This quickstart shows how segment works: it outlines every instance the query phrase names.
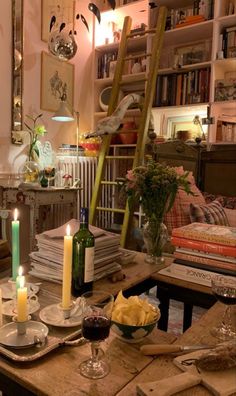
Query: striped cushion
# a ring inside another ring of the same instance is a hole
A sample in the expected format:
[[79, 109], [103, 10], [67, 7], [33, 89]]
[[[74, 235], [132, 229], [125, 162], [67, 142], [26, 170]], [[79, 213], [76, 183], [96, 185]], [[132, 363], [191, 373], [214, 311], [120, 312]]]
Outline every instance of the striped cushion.
[[214, 201], [210, 204], [202, 205], [198, 205], [191, 203], [190, 206], [190, 214], [191, 222], [197, 222], [211, 224], [227, 226], [229, 226], [229, 224], [224, 209], [221, 204], [217, 201]]

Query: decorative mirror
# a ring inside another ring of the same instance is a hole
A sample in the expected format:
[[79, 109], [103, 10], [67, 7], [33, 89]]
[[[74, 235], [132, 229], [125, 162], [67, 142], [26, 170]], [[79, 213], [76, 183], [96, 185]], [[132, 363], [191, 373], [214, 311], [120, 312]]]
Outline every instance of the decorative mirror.
[[12, 0], [12, 143], [17, 144], [22, 144], [23, 142], [20, 131], [22, 131], [23, 121], [23, 0]]

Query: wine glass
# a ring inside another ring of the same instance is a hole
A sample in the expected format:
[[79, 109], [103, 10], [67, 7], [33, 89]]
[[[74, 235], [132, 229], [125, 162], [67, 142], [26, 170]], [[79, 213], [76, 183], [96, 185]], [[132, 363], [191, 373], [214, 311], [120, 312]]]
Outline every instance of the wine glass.
[[44, 169], [44, 176], [48, 181], [48, 187], [50, 187], [50, 182], [54, 179], [56, 174], [56, 170], [54, 166], [53, 165], [51, 166], [46, 166]]
[[114, 297], [108, 293], [100, 291], [91, 291], [83, 294], [81, 298], [84, 299], [82, 326], [82, 333], [83, 337], [91, 342], [91, 348], [92, 354], [90, 358], [80, 364], [80, 374], [88, 378], [95, 379], [102, 378], [108, 374], [110, 370], [109, 364], [101, 358], [103, 354], [102, 350], [100, 348], [100, 342], [106, 339], [109, 335], [110, 330], [112, 309], [113, 309]]
[[216, 275], [213, 276], [211, 281], [212, 283], [212, 291], [213, 293], [219, 301], [227, 305], [227, 307], [223, 315], [222, 322], [216, 327], [211, 330], [211, 334], [220, 339], [224, 341], [236, 338], [236, 312], [232, 313], [235, 307], [232, 306], [236, 304], [236, 278], [226, 276]]

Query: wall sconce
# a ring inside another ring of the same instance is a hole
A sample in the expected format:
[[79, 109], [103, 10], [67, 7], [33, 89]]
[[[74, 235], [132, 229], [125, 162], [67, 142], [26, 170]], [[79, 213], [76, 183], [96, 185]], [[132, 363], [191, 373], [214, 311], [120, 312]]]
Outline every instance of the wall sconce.
[[76, 116], [76, 139], [77, 159], [77, 166], [79, 160], [78, 155], [79, 149], [78, 151], [79, 143], [79, 112], [72, 109], [72, 112], [70, 109], [67, 103], [67, 97], [66, 92], [63, 92], [63, 94], [60, 100], [59, 108], [51, 118], [55, 121], [62, 122], [70, 122], [75, 120], [74, 113]]

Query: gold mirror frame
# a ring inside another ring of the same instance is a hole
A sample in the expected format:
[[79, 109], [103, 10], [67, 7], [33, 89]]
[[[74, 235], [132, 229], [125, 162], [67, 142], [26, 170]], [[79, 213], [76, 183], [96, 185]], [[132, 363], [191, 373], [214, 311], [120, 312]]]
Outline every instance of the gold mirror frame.
[[21, 132], [23, 127], [23, 48], [24, 50], [23, 41], [23, 0], [12, 0], [12, 120], [11, 124], [12, 128], [12, 143], [18, 145], [23, 143], [22, 134]]

